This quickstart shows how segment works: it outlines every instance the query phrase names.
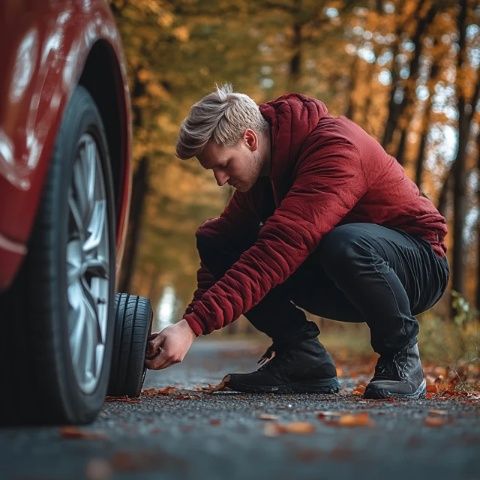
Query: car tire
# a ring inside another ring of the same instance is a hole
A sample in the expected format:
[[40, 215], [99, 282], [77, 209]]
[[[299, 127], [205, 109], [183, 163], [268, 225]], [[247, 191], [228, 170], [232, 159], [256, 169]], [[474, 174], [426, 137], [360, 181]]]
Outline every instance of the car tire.
[[142, 388], [146, 372], [146, 368], [144, 364], [148, 337], [151, 332], [153, 314], [149, 299], [123, 293], [116, 296], [115, 331], [108, 395], [119, 396], [139, 397]]
[[106, 137], [101, 117], [91, 96], [85, 88], [78, 86], [73, 92], [62, 118], [33, 231], [29, 243], [27, 256], [11, 289], [1, 296], [0, 303], [3, 330], [0, 336], [0, 373], [1, 394], [0, 423], [5, 424], [84, 424], [92, 421], [101, 409], [107, 389], [113, 340], [115, 267], [115, 216], [112, 175]]

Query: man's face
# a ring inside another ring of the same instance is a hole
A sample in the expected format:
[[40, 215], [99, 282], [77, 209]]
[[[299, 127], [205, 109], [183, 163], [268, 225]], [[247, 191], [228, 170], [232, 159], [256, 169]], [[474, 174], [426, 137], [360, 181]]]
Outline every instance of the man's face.
[[197, 157], [200, 163], [204, 168], [212, 170], [218, 185], [221, 186], [227, 183], [241, 192], [246, 192], [255, 184], [260, 175], [263, 166], [263, 162], [256, 147], [252, 147], [252, 144], [248, 138], [242, 138], [238, 143], [233, 146], [225, 146], [217, 144], [212, 141], [208, 142], [201, 154]]

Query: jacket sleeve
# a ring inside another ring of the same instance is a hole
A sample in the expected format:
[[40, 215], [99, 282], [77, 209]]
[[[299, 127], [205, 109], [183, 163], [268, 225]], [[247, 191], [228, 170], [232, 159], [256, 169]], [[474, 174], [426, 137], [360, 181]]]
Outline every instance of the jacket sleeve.
[[316, 148], [308, 149], [299, 161], [299, 167], [293, 185], [279, 206], [261, 228], [257, 240], [222, 277], [204, 293], [201, 299], [193, 303], [189, 313], [184, 317], [195, 332], [207, 333], [225, 326], [260, 302], [271, 289], [287, 280], [316, 248], [324, 235], [334, 228], [366, 192], [367, 187], [358, 150], [350, 143], [337, 138]]
[[[236, 191], [229, 201], [225, 209], [220, 216], [206, 221], [197, 230], [196, 234], [197, 244], [197, 248], [202, 258], [201, 245], [207, 242], [222, 248], [222, 245], [229, 245], [233, 247], [241, 248], [241, 244], [249, 241], [252, 243], [252, 236], [257, 234], [259, 221], [253, 202], [249, 195]], [[197, 272], [197, 287], [193, 295], [193, 299], [186, 308], [184, 316], [192, 311], [193, 305], [202, 298], [203, 294], [211, 288], [216, 282], [215, 276], [209, 270], [205, 263], [201, 260], [200, 267]], [[196, 331], [197, 335], [202, 332]]]

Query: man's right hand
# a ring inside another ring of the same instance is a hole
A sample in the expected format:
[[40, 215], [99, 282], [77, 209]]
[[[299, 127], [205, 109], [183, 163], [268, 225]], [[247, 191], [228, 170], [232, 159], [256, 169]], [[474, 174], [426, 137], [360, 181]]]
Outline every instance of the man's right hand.
[[188, 324], [186, 320], [182, 319], [181, 321], [149, 336], [147, 347], [145, 364], [147, 368], [157, 370], [166, 368], [173, 364], [181, 362], [183, 360], [191, 346], [196, 336]]

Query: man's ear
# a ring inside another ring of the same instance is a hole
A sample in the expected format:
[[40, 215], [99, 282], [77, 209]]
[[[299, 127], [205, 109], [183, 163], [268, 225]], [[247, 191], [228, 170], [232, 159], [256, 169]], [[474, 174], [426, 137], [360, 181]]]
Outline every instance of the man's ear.
[[247, 129], [246, 129], [244, 133], [243, 138], [248, 148], [252, 151], [253, 151], [257, 150], [258, 146], [258, 137], [255, 131], [249, 128]]

